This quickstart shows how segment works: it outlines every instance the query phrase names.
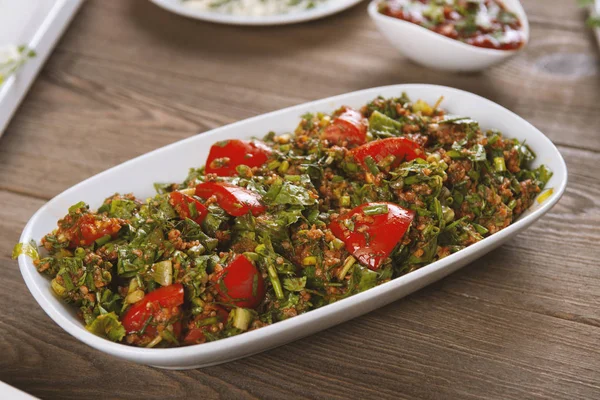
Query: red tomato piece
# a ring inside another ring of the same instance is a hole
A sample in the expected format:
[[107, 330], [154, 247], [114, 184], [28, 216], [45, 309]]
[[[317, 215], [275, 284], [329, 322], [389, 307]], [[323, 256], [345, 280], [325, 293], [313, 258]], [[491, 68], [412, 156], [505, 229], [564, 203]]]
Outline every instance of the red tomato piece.
[[204, 327], [200, 328], [196, 328], [190, 329], [184, 338], [184, 343], [189, 344], [197, 344], [204, 343], [205, 341], [205, 337], [204, 333], [205, 329], [201, 329]]
[[334, 144], [341, 144], [344, 142], [351, 144], [359, 145], [365, 143], [367, 139], [367, 127], [366, 120], [361, 113], [351, 108], [346, 107], [344, 112], [334, 119], [330, 125], [326, 127], [321, 137]]
[[221, 302], [244, 308], [255, 308], [263, 301], [265, 294], [265, 287], [262, 275], [255, 265], [251, 262], [243, 255], [238, 255], [231, 261], [229, 265], [219, 272], [214, 275], [213, 279], [218, 296]]
[[417, 158], [425, 159], [425, 153], [422, 147], [417, 143], [405, 137], [395, 137], [372, 141], [353, 149], [350, 152], [358, 163], [366, 168], [365, 160], [368, 156], [372, 157], [375, 163], [379, 163], [387, 157], [392, 156], [396, 157], [391, 167], [397, 166], [404, 161], [410, 161]]
[[[378, 270], [383, 262], [391, 253], [396, 246], [402, 239], [411, 224], [415, 214], [414, 211], [405, 209], [393, 203], [378, 202], [363, 204], [342, 215], [329, 224], [329, 228], [335, 236], [344, 242], [346, 250], [355, 256], [357, 260], [372, 270]], [[378, 213], [373, 215], [366, 215], [374, 211]]]
[[[199, 315], [188, 324], [189, 329], [183, 340], [185, 344], [197, 344], [204, 343], [206, 339], [204, 332], [210, 329], [215, 323], [202, 326], [198, 326], [196, 322], [200, 323], [211, 317], [204, 315]], [[225, 324], [227, 321], [229, 314], [224, 308], [210, 303], [205, 309], [205, 313], [207, 311], [211, 312], [216, 311], [216, 318], [218, 322]]]
[[249, 211], [255, 216], [262, 214], [267, 208], [261, 203], [262, 196], [257, 193], [241, 187], [226, 183], [220, 182], [207, 182], [196, 185], [196, 195], [201, 198], [207, 199], [214, 195], [216, 196], [219, 206], [225, 210], [229, 214], [236, 217], [246, 215]]
[[181, 335], [182, 326], [182, 322], [179, 320], [173, 323], [173, 333], [176, 338], [179, 338]]
[[190, 218], [199, 224], [202, 222], [208, 213], [208, 209], [199, 201], [190, 196], [177, 191], [168, 193], [170, 198], [169, 202], [174, 208], [182, 219]]
[[83, 214], [78, 220], [74, 226], [69, 229], [68, 234], [70, 238], [70, 248], [75, 248], [79, 246], [86, 246], [92, 244], [94, 241], [107, 235], [114, 237], [117, 235], [121, 227], [122, 220], [115, 218], [109, 218], [105, 216], [96, 216], [92, 214]]
[[233, 176], [237, 175], [236, 167], [240, 165], [245, 165], [249, 167], [260, 167], [267, 161], [272, 152], [270, 148], [262, 142], [256, 141], [248, 141], [236, 139], [232, 139], [215, 143], [210, 150], [205, 169], [205, 173], [213, 173], [219, 176]]
[[[122, 323], [128, 334], [138, 332], [143, 329], [149, 318], [152, 316], [156, 323], [165, 322], [180, 313], [179, 307], [184, 303], [184, 289], [182, 284], [177, 283], [171, 285], [162, 287], [147, 294], [139, 301], [130, 307], [122, 319]], [[146, 326], [145, 334], [150, 335], [155, 335], [156, 329], [153, 325]], [[174, 325], [174, 334], [175, 332], [175, 323]], [[179, 332], [181, 328], [179, 324]]]

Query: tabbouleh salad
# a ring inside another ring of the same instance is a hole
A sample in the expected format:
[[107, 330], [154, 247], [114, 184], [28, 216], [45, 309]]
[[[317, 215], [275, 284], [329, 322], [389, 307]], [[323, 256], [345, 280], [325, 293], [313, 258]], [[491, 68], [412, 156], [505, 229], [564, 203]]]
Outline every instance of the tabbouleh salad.
[[529, 168], [536, 155], [525, 143], [494, 130], [482, 130], [475, 120], [448, 114], [438, 106], [420, 100], [413, 102], [404, 94], [397, 98], [377, 98], [357, 110], [345, 106], [330, 114], [304, 114], [294, 132], [282, 134], [268, 133], [263, 140], [226, 140], [213, 144], [205, 167], [191, 169], [184, 182], [155, 184], [157, 195], [144, 201], [131, 194], [112, 194], [96, 212], [83, 202], [73, 205], [54, 231], [43, 237], [40, 244], [17, 244], [15, 254], [30, 254], [39, 272], [48, 275], [55, 294], [78, 309], [87, 330], [113, 341], [142, 347], [167, 347], [197, 344], [225, 338], [281, 321], [359, 293], [443, 258], [507, 227], [530, 206], [552, 175], [546, 167]]

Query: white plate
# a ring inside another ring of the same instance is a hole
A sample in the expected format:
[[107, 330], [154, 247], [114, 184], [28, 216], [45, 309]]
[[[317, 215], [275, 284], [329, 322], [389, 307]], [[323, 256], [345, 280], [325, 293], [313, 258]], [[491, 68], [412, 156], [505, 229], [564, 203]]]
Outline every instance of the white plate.
[[369, 89], [316, 101], [255, 117], [207, 132], [167, 146], [121, 164], [80, 183], [60, 194], [46, 204], [30, 219], [20, 238], [21, 242], [37, 241], [56, 227], [57, 220], [65, 215], [69, 206], [83, 200], [95, 208], [101, 205], [104, 198], [116, 192], [127, 193], [132, 192], [141, 199], [154, 195], [153, 182], [179, 182], [184, 180], [189, 168], [203, 164], [211, 145], [218, 140], [264, 135], [270, 130], [280, 133], [293, 131], [299, 122], [299, 116], [307, 112], [330, 112], [342, 105], [360, 107], [380, 94], [386, 97], [399, 96], [404, 90], [413, 100], [422, 99], [433, 104], [442, 94], [445, 99], [443, 105], [450, 113], [473, 117], [485, 128], [497, 128], [509, 136], [525, 140], [538, 155], [535, 165], [545, 164], [555, 173], [547, 185], [555, 191], [542, 205], [537, 202], [512, 225], [484, 240], [441, 260], [384, 284], [327, 306], [260, 329], [222, 340], [188, 347], [165, 349], [138, 348], [111, 342], [86, 331], [81, 321], [76, 317], [75, 308], [61, 301], [53, 295], [47, 278], [38, 272], [30, 259], [22, 254], [18, 260], [22, 274], [29, 289], [42, 308], [57, 324], [81, 341], [108, 354], [141, 363], [166, 368], [177, 369], [203, 367], [237, 359], [281, 345], [335, 325], [385, 305], [440, 279], [495, 248], [514, 236], [550, 210], [563, 194], [567, 183], [567, 170], [562, 156], [549, 139], [533, 126], [512, 112], [482, 97], [456, 89], [436, 85], [408, 84]]
[[62, 34], [83, 0], [0, 0], [0, 48], [11, 45], [17, 46], [25, 45], [37, 52], [36, 57], [30, 59], [13, 75], [0, 86], [0, 137], [10, 119], [44, 63], [58, 39]]
[[362, 1], [363, 0], [330, 0], [310, 10], [286, 14], [266, 16], [245, 16], [224, 14], [199, 10], [192, 7], [186, 6], [179, 0], [150, 0], [155, 4], [174, 13], [188, 17], [217, 23], [237, 25], [255, 25], [260, 26], [293, 24], [322, 18], [345, 10]]

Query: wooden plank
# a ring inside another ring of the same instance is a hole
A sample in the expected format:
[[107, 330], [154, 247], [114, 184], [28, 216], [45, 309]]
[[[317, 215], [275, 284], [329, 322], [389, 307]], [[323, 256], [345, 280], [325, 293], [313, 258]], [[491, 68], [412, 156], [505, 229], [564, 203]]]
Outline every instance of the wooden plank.
[[168, 372], [121, 361], [91, 349], [75, 340], [49, 320], [26, 292], [26, 288], [12, 262], [2, 258], [0, 263], [6, 272], [0, 284], [0, 300], [4, 305], [0, 320], [0, 379], [43, 398], [101, 398], [109, 390], [112, 397], [161, 399], [165, 396], [184, 396], [258, 398], [304, 397], [315, 398], [367, 397], [394, 398], [492, 398], [515, 399], [529, 398], [584, 399], [600, 396], [597, 338], [599, 328], [482, 301], [476, 298], [452, 294], [438, 288], [454, 277], [366, 316], [286, 346], [246, 359], [206, 369], [181, 372]]
[[[405, 60], [383, 40], [365, 14], [366, 2], [337, 16], [306, 24], [274, 28], [241, 28], [202, 23], [172, 15], [143, 0], [124, 2], [88, 0], [0, 142], [0, 267], [3, 272], [0, 290], [0, 379], [43, 398], [162, 398], [169, 396], [213, 398], [486, 398], [517, 399], [528, 398], [579, 399], [600, 398], [599, 345], [600, 313], [599, 226], [600, 188], [596, 172], [600, 148], [595, 127], [600, 125], [600, 88], [597, 45], [582, 24], [584, 13], [562, 0], [523, 0], [532, 24], [532, 42], [524, 52], [506, 64], [476, 75], [448, 74], [424, 69]], [[47, 199], [87, 177], [133, 157], [190, 135], [264, 112], [352, 90], [403, 82], [425, 82], [454, 86], [483, 95], [522, 115], [559, 144], [569, 169], [569, 186], [563, 199], [548, 215], [508, 244], [440, 282], [373, 313], [305, 339], [250, 358], [202, 370], [163, 371], [118, 360], [91, 349], [71, 337], [48, 318], [29, 293], [10, 254], [27, 220]]]
[[584, 22], [587, 17], [587, 11], [579, 7], [577, 1], [551, 0], [540, 1], [534, 0], [521, 0], [521, 3], [528, 17], [530, 24], [535, 26], [541, 24], [564, 28], [572, 30], [579, 30], [584, 29]]
[[26, 223], [29, 219], [46, 201], [3, 191], [0, 191], [0, 220], [2, 229], [0, 229], [0, 256], [9, 259], [11, 255], [13, 247], [18, 241], [21, 233]]

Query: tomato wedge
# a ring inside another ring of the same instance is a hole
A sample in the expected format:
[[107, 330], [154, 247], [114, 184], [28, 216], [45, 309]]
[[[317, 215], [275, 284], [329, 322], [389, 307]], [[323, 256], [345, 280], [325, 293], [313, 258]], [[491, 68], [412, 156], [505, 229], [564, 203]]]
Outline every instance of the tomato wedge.
[[183, 340], [185, 344], [198, 344], [206, 342], [205, 332], [210, 329], [215, 324], [221, 323], [225, 324], [230, 314], [223, 308], [217, 305], [210, 304], [205, 307], [205, 313], [216, 312], [215, 322], [204, 325], [198, 326], [198, 324], [206, 323], [207, 319], [213, 318], [206, 315], [199, 315], [188, 324], [189, 329]]
[[219, 206], [225, 210], [229, 214], [236, 217], [245, 215], [250, 211], [255, 217], [261, 214], [267, 209], [261, 202], [262, 197], [259, 194], [244, 188], [230, 184], [221, 182], [205, 182], [196, 185], [196, 195], [201, 198], [207, 199], [214, 195], [216, 196]]
[[348, 252], [355, 256], [357, 260], [372, 270], [378, 270], [383, 262], [391, 253], [396, 246], [402, 239], [411, 224], [414, 217], [414, 211], [405, 209], [393, 203], [379, 202], [362, 204], [328, 224], [329, 228], [334, 235], [345, 243], [345, 247]]
[[[149, 318], [153, 317], [154, 322], [158, 323], [162, 322], [166, 322], [179, 313], [180, 309], [172, 310], [176, 307], [178, 308], [184, 303], [184, 289], [182, 284], [177, 283], [171, 285], [162, 287], [147, 294], [139, 301], [132, 305], [128, 310], [122, 319], [122, 324], [128, 334], [141, 331], [148, 322]], [[153, 336], [156, 334], [156, 327], [152, 325], [148, 324], [145, 329], [145, 334]]]
[[351, 144], [359, 145], [365, 143], [367, 139], [367, 127], [366, 120], [360, 112], [348, 107], [346, 107], [343, 113], [333, 120], [331, 124], [325, 128], [322, 137], [332, 143], [340, 145], [344, 142]]
[[114, 238], [120, 230], [122, 221], [116, 218], [111, 218], [104, 216], [96, 216], [92, 214], [83, 214], [78, 220], [75, 225], [68, 230], [68, 237], [70, 237], [69, 248], [75, 248], [79, 246], [86, 246], [91, 244], [96, 240], [105, 236], [109, 235]]
[[190, 218], [199, 224], [202, 222], [208, 213], [208, 209], [199, 201], [192, 197], [177, 191], [169, 192], [169, 202], [177, 212], [182, 219]]
[[205, 169], [205, 173], [213, 173], [219, 176], [233, 176], [237, 175], [236, 167], [240, 165], [245, 165], [249, 167], [260, 167], [267, 161], [272, 152], [270, 148], [261, 142], [257, 141], [248, 141], [235, 139], [217, 142], [213, 145], [210, 150]]
[[265, 285], [262, 275], [255, 265], [251, 262], [243, 255], [238, 255], [231, 261], [229, 265], [213, 276], [213, 280], [219, 299], [221, 302], [244, 308], [255, 308], [263, 301], [265, 294]]
[[395, 137], [372, 141], [349, 151], [360, 165], [366, 168], [365, 160], [368, 156], [372, 157], [376, 164], [391, 156], [395, 157], [391, 164], [392, 168], [397, 166], [404, 161], [410, 161], [416, 158], [420, 158], [425, 159], [425, 153], [422, 147], [417, 143], [405, 137]]

